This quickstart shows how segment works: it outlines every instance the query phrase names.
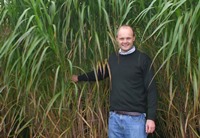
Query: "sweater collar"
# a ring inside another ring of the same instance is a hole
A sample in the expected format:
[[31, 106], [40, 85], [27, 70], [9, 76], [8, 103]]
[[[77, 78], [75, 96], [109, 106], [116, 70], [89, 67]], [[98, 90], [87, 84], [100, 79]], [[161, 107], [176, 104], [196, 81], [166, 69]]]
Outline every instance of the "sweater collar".
[[122, 55], [127, 55], [133, 53], [136, 49], [134, 45], [131, 49], [125, 52], [123, 52], [120, 48], [119, 50], [119, 54]]

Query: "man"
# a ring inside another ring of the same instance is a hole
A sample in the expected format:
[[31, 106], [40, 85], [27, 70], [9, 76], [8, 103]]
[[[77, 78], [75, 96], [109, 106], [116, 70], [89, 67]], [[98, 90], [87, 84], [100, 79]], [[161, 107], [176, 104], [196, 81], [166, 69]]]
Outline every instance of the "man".
[[[135, 35], [133, 29], [127, 25], [122, 25], [118, 30], [117, 34], [116, 39], [119, 45], [119, 53], [115, 53], [110, 55], [107, 66], [104, 73], [100, 68], [97, 73], [98, 81], [110, 76], [111, 81], [110, 104], [109, 120], [108, 125], [109, 123], [109, 138], [146, 138], [148, 133], [153, 133], [155, 130], [155, 124], [157, 101], [157, 93], [154, 79], [153, 71], [150, 58], [145, 54], [136, 49], [136, 48], [133, 44], [135, 40]], [[94, 71], [88, 73], [79, 76], [75, 75], [72, 76], [72, 81], [76, 82], [81, 81], [96, 81]]]

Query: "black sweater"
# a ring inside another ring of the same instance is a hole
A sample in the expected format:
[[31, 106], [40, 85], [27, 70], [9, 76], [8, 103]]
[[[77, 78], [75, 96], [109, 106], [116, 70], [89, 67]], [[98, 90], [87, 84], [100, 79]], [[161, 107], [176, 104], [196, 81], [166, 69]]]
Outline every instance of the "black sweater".
[[[98, 70], [97, 75], [98, 80], [101, 80], [109, 76], [110, 71], [111, 86], [110, 99], [110, 111], [127, 111], [134, 112], [147, 113], [147, 119], [155, 120], [157, 104], [157, 94], [155, 82], [153, 79], [153, 70], [151, 66], [151, 61], [149, 57], [145, 54], [137, 50], [132, 53], [127, 55], [123, 55], [113, 54], [109, 57], [108, 64], [104, 72], [102, 72], [103, 68]], [[78, 81], [95, 81], [96, 79], [94, 71], [78, 76]]]

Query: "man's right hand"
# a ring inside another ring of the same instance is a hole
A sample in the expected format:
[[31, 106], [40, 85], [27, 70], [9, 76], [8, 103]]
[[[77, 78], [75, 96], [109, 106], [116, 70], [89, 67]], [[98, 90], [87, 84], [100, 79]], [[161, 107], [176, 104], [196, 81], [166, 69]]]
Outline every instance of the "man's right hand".
[[76, 75], [72, 75], [71, 80], [76, 83], [77, 81], [78, 83], [78, 76]]

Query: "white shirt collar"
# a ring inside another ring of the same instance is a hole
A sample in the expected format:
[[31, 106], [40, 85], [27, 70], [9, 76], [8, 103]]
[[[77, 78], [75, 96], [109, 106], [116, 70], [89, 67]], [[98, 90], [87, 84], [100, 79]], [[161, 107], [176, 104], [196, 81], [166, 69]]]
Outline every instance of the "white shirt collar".
[[127, 55], [133, 53], [136, 49], [134, 45], [131, 49], [125, 52], [120, 49], [119, 50], [119, 54], [122, 55]]

